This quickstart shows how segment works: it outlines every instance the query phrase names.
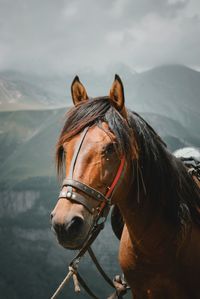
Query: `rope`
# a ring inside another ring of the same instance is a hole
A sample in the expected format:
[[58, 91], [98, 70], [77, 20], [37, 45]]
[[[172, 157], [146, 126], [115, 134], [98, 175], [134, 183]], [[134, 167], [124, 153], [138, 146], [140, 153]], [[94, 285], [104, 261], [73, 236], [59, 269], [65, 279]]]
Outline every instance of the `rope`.
[[96, 238], [104, 226], [104, 222], [96, 224], [96, 225], [92, 231], [90, 236], [87, 241], [79, 252], [71, 262], [69, 267], [69, 271], [68, 273], [55, 292], [51, 298], [51, 299], [55, 299], [61, 291], [65, 285], [69, 282], [70, 278], [73, 277], [74, 287], [76, 293], [79, 293], [81, 290], [79, 284], [80, 283], [81, 285], [92, 299], [99, 299], [90, 289], [85, 282], [78, 272], [78, 265], [81, 259], [87, 251], [95, 264], [97, 268], [106, 281], [114, 288], [115, 288], [115, 292], [107, 299], [113, 299], [117, 298], [119, 299], [123, 298], [123, 296], [129, 288], [125, 282], [120, 277], [112, 282], [112, 281], [106, 274], [100, 265], [95, 256], [90, 246]]
[[69, 271], [67, 275], [61, 283], [51, 298], [51, 299], [55, 299], [63, 288], [65, 284], [67, 284], [72, 276], [73, 276], [74, 272], [74, 270], [72, 270], [72, 267], [69, 267]]
[[80, 292], [80, 288], [78, 284], [78, 280], [77, 275], [78, 275], [77, 271], [78, 267], [78, 264], [81, 258], [86, 252], [87, 251], [89, 246], [91, 245], [98, 235], [103, 228], [104, 227], [104, 223], [99, 223], [101, 224], [96, 225], [91, 233], [91, 235], [84, 246], [82, 248], [77, 255], [71, 262], [69, 267], [69, 271], [67, 275], [61, 283], [51, 298], [51, 299], [55, 299], [63, 288], [69, 281], [72, 276], [73, 276], [73, 279], [75, 287], [75, 292]]

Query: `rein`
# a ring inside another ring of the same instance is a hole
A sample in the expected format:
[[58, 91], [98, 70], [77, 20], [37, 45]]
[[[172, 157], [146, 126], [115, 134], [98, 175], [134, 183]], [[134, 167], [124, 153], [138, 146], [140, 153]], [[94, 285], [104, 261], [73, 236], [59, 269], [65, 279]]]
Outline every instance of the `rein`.
[[[100, 265], [91, 247], [92, 244], [95, 240], [103, 228], [109, 212], [111, 204], [111, 199], [118, 185], [122, 178], [123, 178], [126, 166], [125, 163], [125, 156], [122, 157], [116, 174], [113, 181], [109, 187], [105, 195], [93, 188], [84, 183], [73, 179], [73, 175], [75, 167], [76, 162], [86, 135], [90, 127], [88, 125], [81, 134], [80, 139], [77, 145], [74, 153], [72, 159], [70, 167], [69, 174], [68, 178], [65, 178], [63, 182], [62, 187], [67, 187], [67, 191], [61, 191], [58, 198], [65, 198], [69, 200], [83, 205], [91, 214], [95, 216], [93, 224], [87, 237], [82, 247], [78, 253], [69, 264], [69, 271], [67, 275], [51, 298], [51, 299], [55, 299], [61, 290], [71, 277], [73, 277], [75, 288], [75, 292], [80, 292], [79, 282], [92, 299], [99, 299], [90, 289], [85, 282], [78, 272], [78, 265], [81, 259], [87, 251], [88, 252], [95, 265], [97, 269], [109, 285], [115, 289], [115, 292], [107, 299], [123, 298], [123, 296], [129, 288], [124, 280], [119, 276], [115, 279], [113, 281], [109, 278]], [[77, 193], [77, 190], [88, 196], [93, 200], [89, 200], [79, 193]]]

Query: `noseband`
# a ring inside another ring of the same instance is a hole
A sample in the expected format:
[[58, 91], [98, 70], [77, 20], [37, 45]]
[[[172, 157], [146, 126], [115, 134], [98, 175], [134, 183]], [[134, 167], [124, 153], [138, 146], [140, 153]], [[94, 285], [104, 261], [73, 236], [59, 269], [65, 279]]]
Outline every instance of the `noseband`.
[[[105, 195], [93, 188], [84, 183], [73, 179], [73, 175], [77, 159], [82, 146], [83, 142], [90, 127], [88, 125], [81, 134], [80, 139], [75, 149], [72, 159], [68, 177], [63, 180], [62, 187], [67, 187], [67, 191], [62, 190], [59, 195], [59, 198], [65, 198], [69, 200], [83, 205], [91, 214], [95, 214], [97, 212], [100, 217], [106, 217], [109, 211], [109, 208], [111, 203], [111, 199], [117, 186], [124, 175], [125, 169], [125, 157], [122, 157], [121, 161], [114, 179], [112, 183], [108, 188], [108, 190]], [[76, 190], [81, 191], [81, 193], [86, 195], [89, 197], [85, 197], [79, 193], [76, 192]]]

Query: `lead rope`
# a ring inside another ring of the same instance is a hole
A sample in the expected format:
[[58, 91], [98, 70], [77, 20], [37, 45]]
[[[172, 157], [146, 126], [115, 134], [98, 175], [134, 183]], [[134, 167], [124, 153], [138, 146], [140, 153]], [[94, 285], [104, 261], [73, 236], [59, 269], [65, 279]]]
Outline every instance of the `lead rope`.
[[130, 289], [124, 280], [120, 276], [116, 276], [114, 280], [113, 281], [109, 278], [100, 265], [90, 246], [94, 241], [97, 237], [100, 232], [104, 227], [105, 220], [99, 224], [96, 225], [91, 233], [91, 235], [88, 240], [79, 252], [71, 262], [68, 268], [69, 269], [68, 273], [64, 279], [58, 287], [52, 296], [51, 299], [53, 299], [57, 298], [59, 294], [66, 284], [67, 285], [69, 282], [71, 277], [73, 278], [74, 288], [74, 289], [76, 293], [80, 293], [81, 290], [79, 284], [80, 283], [81, 285], [92, 299], [99, 299], [90, 289], [85, 282], [78, 272], [78, 266], [81, 259], [85, 254], [88, 251], [89, 254], [98, 270], [103, 277], [115, 290], [115, 292], [107, 299], [119, 299], [123, 298], [123, 295], [126, 294], [127, 290]]
[[[52, 299], [58, 298], [57, 297], [58, 295], [66, 283], [67, 285], [68, 283], [73, 274], [75, 279], [73, 279], [75, 287], [75, 293], [76, 291], [80, 292], [80, 288], [78, 286], [78, 266], [81, 259], [83, 257], [87, 250], [89, 245], [91, 245], [98, 235], [103, 228], [104, 227], [104, 223], [101, 223], [95, 227], [91, 233], [91, 235], [86, 243], [79, 252], [73, 259], [70, 263], [69, 267], [69, 271], [67, 275], [61, 283], [51, 298]], [[80, 274], [79, 277], [80, 279]]]

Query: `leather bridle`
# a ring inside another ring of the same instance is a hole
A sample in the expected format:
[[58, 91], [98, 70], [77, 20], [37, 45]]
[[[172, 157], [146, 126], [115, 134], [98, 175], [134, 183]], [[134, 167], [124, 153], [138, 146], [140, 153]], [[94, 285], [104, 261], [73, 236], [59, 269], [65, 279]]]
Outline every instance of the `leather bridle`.
[[[107, 188], [108, 190], [105, 195], [88, 185], [82, 182], [73, 179], [73, 175], [77, 159], [81, 149], [83, 143], [90, 126], [87, 126], [82, 132], [79, 140], [76, 146], [72, 159], [71, 163], [68, 177], [63, 180], [62, 187], [67, 187], [66, 191], [62, 190], [59, 195], [59, 198], [65, 198], [73, 202], [81, 204], [92, 214], [98, 214], [98, 219], [101, 217], [107, 217], [111, 203], [111, 201], [113, 194], [124, 175], [125, 169], [125, 157], [123, 156], [120, 160], [120, 164], [118, 168], [117, 172], [111, 185]], [[76, 191], [81, 191], [81, 194]], [[87, 195], [85, 198], [83, 194]]]

